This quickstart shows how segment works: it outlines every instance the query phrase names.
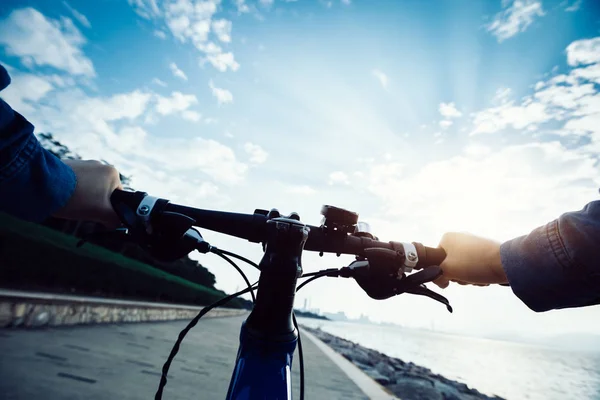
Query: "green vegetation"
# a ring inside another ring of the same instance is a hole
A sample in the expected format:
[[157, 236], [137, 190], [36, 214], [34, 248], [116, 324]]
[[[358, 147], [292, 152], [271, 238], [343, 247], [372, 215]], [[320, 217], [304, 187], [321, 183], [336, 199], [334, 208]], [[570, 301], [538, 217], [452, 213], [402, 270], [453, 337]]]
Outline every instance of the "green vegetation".
[[[143, 300], [193, 304], [208, 304], [224, 296], [225, 293], [190, 281], [147, 264], [91, 243], [87, 243], [78, 249], [76, 245], [79, 239], [38, 224], [30, 223], [0, 213], [0, 281], [3, 287], [31, 290], [40, 290], [57, 292]], [[229, 306], [243, 307], [245, 302], [233, 300]], [[197, 268], [205, 268], [194, 262]]]

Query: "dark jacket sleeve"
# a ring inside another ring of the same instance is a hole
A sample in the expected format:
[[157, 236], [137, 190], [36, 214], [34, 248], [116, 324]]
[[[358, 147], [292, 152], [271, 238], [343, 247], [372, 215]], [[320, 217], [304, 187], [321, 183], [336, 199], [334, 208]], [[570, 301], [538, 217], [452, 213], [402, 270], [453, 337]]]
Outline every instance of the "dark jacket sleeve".
[[600, 304], [600, 201], [593, 201], [579, 211], [565, 213], [556, 220], [534, 230], [529, 234], [503, 243], [500, 250], [502, 263], [513, 292], [531, 309], [538, 312], [554, 309], [577, 307]]
[[[76, 186], [76, 178], [72, 169], [42, 147], [35, 136], [33, 125], [17, 112], [12, 109], [4, 100], [0, 99], [0, 211], [5, 212], [30, 221], [39, 222], [48, 217], [65, 205], [71, 196]], [[10, 84], [10, 78], [5, 68], [0, 64], [0, 92]]]

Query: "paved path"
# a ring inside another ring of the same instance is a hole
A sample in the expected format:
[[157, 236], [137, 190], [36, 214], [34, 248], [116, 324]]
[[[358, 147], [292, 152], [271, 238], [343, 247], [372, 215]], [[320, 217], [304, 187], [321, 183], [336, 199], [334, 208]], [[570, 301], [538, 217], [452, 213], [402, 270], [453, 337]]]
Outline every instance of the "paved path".
[[[94, 399], [153, 399], [159, 380], [161, 368], [180, 330], [186, 325], [186, 321], [46, 328], [42, 330], [0, 330], [0, 398], [7, 400], [43, 399], [47, 400]], [[203, 319], [187, 336], [170, 370], [171, 378], [166, 387], [163, 399], [224, 399], [235, 360], [241, 317]], [[306, 337], [303, 343], [305, 357], [306, 399], [367, 399], [365, 395], [344, 373]], [[299, 377], [297, 355], [293, 365], [293, 397], [297, 400]]]

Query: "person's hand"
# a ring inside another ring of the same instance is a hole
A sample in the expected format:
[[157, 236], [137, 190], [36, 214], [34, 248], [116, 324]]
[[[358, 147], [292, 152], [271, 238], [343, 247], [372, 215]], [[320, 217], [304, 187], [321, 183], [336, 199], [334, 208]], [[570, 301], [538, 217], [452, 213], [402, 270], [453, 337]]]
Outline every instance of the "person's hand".
[[441, 288], [446, 288], [450, 282], [456, 282], [465, 285], [472, 284], [470, 285], [486, 286], [490, 284], [506, 283], [507, 279], [500, 260], [500, 243], [484, 238], [465, 233], [445, 233], [441, 240], [439, 246], [444, 249], [446, 253], [446, 258], [440, 265], [444, 274], [433, 282]]
[[68, 219], [93, 221], [101, 223], [108, 228], [116, 228], [121, 224], [110, 202], [110, 196], [115, 189], [122, 189], [119, 173], [113, 166], [107, 165], [98, 161], [68, 160], [63, 160], [65, 164], [69, 165], [73, 170], [77, 179], [77, 184], [74, 192], [67, 204], [52, 216]]

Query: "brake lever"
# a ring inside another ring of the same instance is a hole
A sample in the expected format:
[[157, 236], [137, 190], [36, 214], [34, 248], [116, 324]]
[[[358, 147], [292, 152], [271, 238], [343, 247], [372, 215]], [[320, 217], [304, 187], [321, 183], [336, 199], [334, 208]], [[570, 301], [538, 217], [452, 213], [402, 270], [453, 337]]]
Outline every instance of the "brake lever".
[[[398, 265], [397, 255], [392, 251], [388, 253], [378, 251], [374, 261], [362, 260], [355, 261], [348, 266], [348, 272], [341, 276], [353, 277], [361, 288], [372, 298], [379, 300], [386, 299], [399, 294], [406, 293], [414, 294], [429, 297], [445, 305], [449, 312], [453, 311], [448, 299], [441, 295], [432, 291], [424, 286], [425, 283], [433, 281], [443, 274], [442, 269], [438, 266], [433, 266], [425, 268], [417, 272], [407, 276], [399, 267], [393, 267], [394, 264]], [[387, 261], [393, 261], [393, 263], [385, 262]]]
[[427, 288], [423, 285], [419, 286], [413, 287], [406, 289], [404, 293], [408, 293], [412, 294], [425, 296], [437, 301], [445, 305], [447, 309], [451, 314], [453, 311], [453, 309], [448, 299], [441, 295]]

